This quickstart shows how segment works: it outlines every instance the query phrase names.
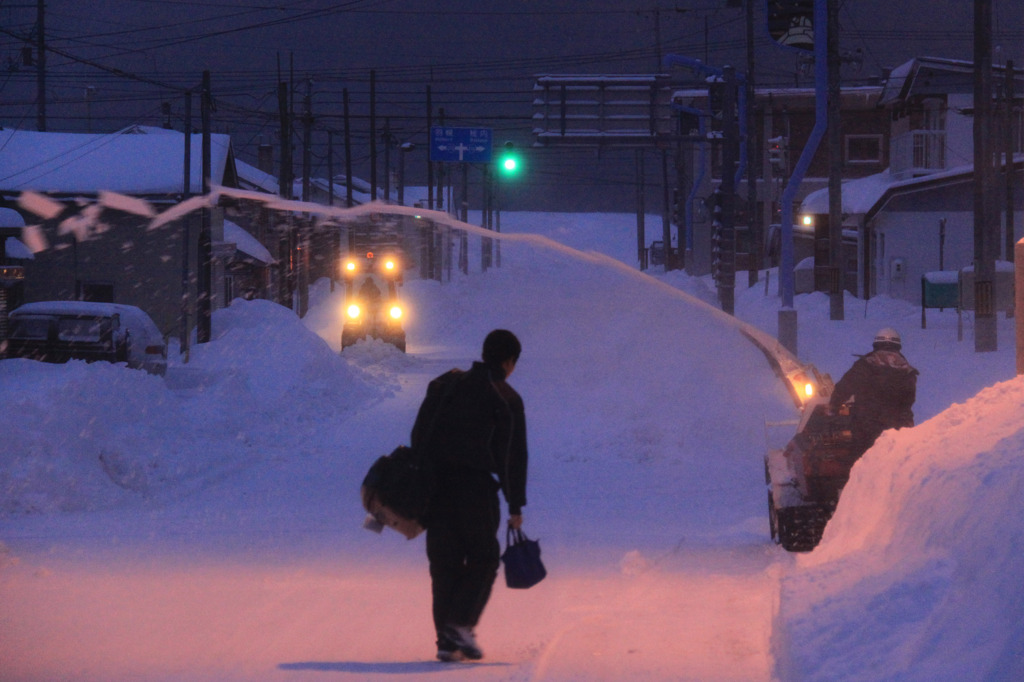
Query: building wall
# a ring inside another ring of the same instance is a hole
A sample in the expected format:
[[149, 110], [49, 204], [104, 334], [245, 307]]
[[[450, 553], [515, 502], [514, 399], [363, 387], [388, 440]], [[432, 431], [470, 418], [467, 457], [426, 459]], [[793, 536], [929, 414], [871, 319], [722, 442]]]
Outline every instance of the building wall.
[[[940, 247], [942, 258], [942, 269], [949, 271], [959, 270], [974, 263], [974, 246], [973, 183], [966, 181], [955, 185], [939, 187], [896, 197], [886, 205], [885, 210], [877, 214], [870, 224], [874, 236], [873, 265], [875, 280], [874, 292], [920, 303], [922, 277], [925, 273], [940, 270]], [[1024, 199], [1018, 194], [1014, 219], [1016, 240], [1024, 236]], [[944, 240], [940, 239], [941, 224], [945, 221]], [[1005, 240], [1000, 236], [1000, 250]]]
[[948, 108], [946, 112], [946, 128], [947, 168], [953, 168], [966, 165], [973, 165], [974, 161], [973, 154], [973, 135], [974, 117], [959, 113], [966, 109], [970, 111], [973, 107], [973, 96], [965, 94], [951, 94], [948, 98]]
[[165, 336], [177, 335], [180, 329], [179, 318], [182, 295], [183, 250], [187, 239], [189, 259], [189, 299], [195, 301], [195, 271], [198, 228], [196, 220], [176, 221], [151, 231], [146, 229], [147, 220], [127, 214], [115, 214], [108, 211], [103, 214], [101, 231], [80, 242], [70, 234], [60, 235], [56, 221], [48, 221], [41, 226], [50, 248], [36, 254], [35, 259], [26, 263], [25, 301], [56, 300], [72, 300], [80, 297], [85, 286], [109, 287], [114, 302], [137, 306], [149, 314]]
[[[782, 194], [815, 126], [815, 103], [813, 90], [765, 92], [758, 93], [754, 143], [758, 151], [756, 169], [759, 215], [766, 228], [780, 221]], [[871, 88], [862, 92], [844, 93], [842, 115], [843, 150], [850, 136], [879, 136], [881, 149], [877, 162], [844, 163], [841, 171], [844, 181], [881, 173], [889, 164], [888, 152], [890, 136], [890, 112], [875, 106], [879, 92]], [[714, 144], [707, 155], [707, 166], [701, 167], [702, 156], [697, 149], [687, 156], [687, 164], [681, 169], [684, 183], [700, 178], [692, 211], [694, 217], [693, 232], [693, 252], [686, 263], [689, 274], [702, 275], [710, 271], [711, 230], [709, 220], [702, 217], [699, 203], [711, 195], [721, 178], [720, 145]], [[801, 201], [810, 193], [827, 186], [830, 162], [827, 137], [822, 138], [795, 196], [794, 217]], [[788, 139], [786, 162], [782, 167], [771, 165], [767, 151], [767, 139], [781, 137]], [[737, 185], [737, 194], [745, 201], [747, 194], [746, 178]], [[704, 97], [696, 96], [686, 104], [699, 109], [704, 107]]]

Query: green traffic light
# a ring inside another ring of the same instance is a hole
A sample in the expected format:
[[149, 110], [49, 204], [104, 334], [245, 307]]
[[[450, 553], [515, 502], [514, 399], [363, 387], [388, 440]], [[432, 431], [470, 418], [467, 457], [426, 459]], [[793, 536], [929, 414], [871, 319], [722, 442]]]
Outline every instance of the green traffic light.
[[506, 141], [504, 144], [498, 167], [501, 174], [508, 177], [517, 175], [520, 171], [519, 156], [514, 149], [514, 144], [510, 141]]

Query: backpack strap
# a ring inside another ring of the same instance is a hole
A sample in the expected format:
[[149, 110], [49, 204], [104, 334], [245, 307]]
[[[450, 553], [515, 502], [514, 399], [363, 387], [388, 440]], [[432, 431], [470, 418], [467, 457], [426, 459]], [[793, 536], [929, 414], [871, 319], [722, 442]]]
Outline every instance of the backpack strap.
[[438, 397], [437, 402], [433, 407], [426, 427], [421, 435], [417, 439], [421, 447], [413, 448], [413, 455], [416, 466], [427, 471], [432, 468], [432, 462], [425, 457], [424, 445], [428, 443], [435, 429], [440, 414], [449, 405], [457, 387], [467, 373], [460, 369], [454, 368], [432, 380], [436, 382], [441, 381], [444, 385], [443, 389]]

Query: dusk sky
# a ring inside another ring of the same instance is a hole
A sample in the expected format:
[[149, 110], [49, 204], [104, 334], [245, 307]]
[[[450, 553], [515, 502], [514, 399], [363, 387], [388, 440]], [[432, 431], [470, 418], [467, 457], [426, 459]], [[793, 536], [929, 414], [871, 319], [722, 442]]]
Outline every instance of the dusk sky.
[[[203, 69], [210, 70], [217, 110], [212, 118], [215, 132], [231, 132], [237, 157], [254, 164], [259, 142], [275, 144], [278, 129], [276, 83], [293, 75], [297, 111], [310, 79], [315, 119], [315, 174], [326, 175], [326, 130], [341, 131], [343, 90], [349, 90], [356, 163], [364, 166], [367, 155], [370, 71], [375, 70], [378, 125], [387, 119], [397, 141], [427, 146], [425, 91], [429, 83], [435, 111], [443, 107], [451, 124], [493, 127], [495, 140], [509, 139], [527, 148], [532, 142], [530, 118], [533, 80], [540, 73], [653, 73], [660, 55], [675, 54], [723, 65], [745, 66], [745, 11], [718, 0], [698, 2], [567, 0], [502, 2], [402, 0], [286, 0], [278, 3], [267, 0], [49, 0], [46, 4], [47, 130], [109, 132], [134, 123], [183, 127], [185, 89], [198, 86]], [[844, 68], [845, 81], [867, 80], [917, 55], [972, 59], [973, 2], [860, 0], [840, 2], [841, 50], [853, 56], [859, 49], [860, 65]], [[24, 48], [34, 48], [36, 2], [0, 0], [0, 59], [6, 68], [0, 79], [0, 125], [35, 130], [38, 112], [36, 67], [24, 64]], [[773, 44], [766, 33], [764, 0], [755, 0], [756, 84], [767, 86], [810, 85], [810, 76], [799, 72], [796, 55]], [[1016, 0], [993, 0], [993, 59], [1024, 64], [1024, 28]], [[551, 150], [536, 150], [536, 181], [545, 185], [577, 163], [562, 166]], [[198, 102], [192, 113], [198, 126]]]

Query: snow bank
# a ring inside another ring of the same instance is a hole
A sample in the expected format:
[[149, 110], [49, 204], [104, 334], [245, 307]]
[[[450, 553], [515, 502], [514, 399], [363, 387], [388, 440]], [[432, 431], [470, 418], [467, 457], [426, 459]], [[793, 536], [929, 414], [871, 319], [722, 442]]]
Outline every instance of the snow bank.
[[1024, 678], [1024, 590], [1024, 518], [1021, 513], [1024, 473], [1024, 376], [991, 387], [914, 428], [885, 434], [855, 467], [819, 549], [798, 559], [796, 568], [783, 582], [780, 625], [792, 659], [782, 663], [784, 678], [804, 680], [1019, 680]]
[[0, 362], [0, 394], [4, 395], [4, 408], [0, 413], [0, 513], [25, 513], [94, 510], [171, 493], [182, 494], [181, 485], [203, 486], [220, 474], [264, 456], [253, 444], [263, 438], [296, 438], [294, 424], [305, 416], [311, 398], [327, 410], [342, 413], [387, 391], [334, 353], [289, 310], [265, 301], [237, 301], [229, 308], [214, 313], [215, 339], [193, 348], [190, 364], [171, 363], [166, 379], [116, 365], [75, 361], [62, 366], [17, 359]]

